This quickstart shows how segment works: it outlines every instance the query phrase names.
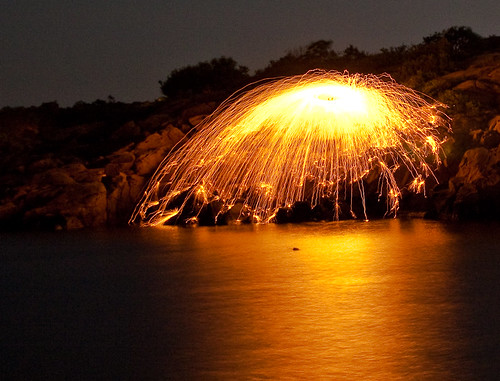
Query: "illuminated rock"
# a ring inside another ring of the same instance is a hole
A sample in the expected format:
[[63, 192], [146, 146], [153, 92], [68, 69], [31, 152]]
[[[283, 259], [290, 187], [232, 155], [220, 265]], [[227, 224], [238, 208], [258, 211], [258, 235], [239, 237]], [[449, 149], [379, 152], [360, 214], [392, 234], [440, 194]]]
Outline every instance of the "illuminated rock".
[[168, 151], [172, 149], [176, 143], [184, 137], [184, 133], [174, 126], [173, 125], [169, 125], [162, 130], [162, 131], [154, 133], [148, 136], [144, 141], [139, 143], [133, 151], [136, 158], [134, 165], [134, 172], [138, 175], [150, 175], [158, 166]]

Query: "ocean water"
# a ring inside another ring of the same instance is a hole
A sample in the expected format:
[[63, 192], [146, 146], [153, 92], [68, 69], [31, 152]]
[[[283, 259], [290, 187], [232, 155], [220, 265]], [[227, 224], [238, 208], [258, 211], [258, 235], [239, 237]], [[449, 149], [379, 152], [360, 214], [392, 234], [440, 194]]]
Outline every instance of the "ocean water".
[[243, 380], [500, 380], [500, 225], [491, 223], [471, 224], [447, 224], [435, 221], [391, 219], [367, 222], [354, 221], [279, 225], [243, 225], [185, 228], [176, 227], [44, 233], [0, 234], [0, 317], [1, 379]]

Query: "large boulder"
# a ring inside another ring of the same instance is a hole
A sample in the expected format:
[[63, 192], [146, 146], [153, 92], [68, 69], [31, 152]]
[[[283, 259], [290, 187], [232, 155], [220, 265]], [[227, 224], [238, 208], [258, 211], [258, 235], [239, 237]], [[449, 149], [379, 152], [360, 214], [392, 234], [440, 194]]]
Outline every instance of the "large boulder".
[[483, 147], [474, 148], [466, 151], [460, 164], [457, 174], [450, 179], [448, 189], [442, 190], [435, 195], [435, 203], [438, 215], [458, 220], [486, 218], [498, 218], [500, 211], [500, 200], [498, 196], [500, 193], [500, 146], [490, 149]]
[[134, 208], [140, 197], [145, 186], [146, 180], [144, 177], [134, 174], [126, 174], [121, 172], [117, 175], [112, 177], [108, 176], [105, 177], [104, 181], [107, 191], [107, 207], [108, 225], [115, 226], [126, 224], [132, 213]]

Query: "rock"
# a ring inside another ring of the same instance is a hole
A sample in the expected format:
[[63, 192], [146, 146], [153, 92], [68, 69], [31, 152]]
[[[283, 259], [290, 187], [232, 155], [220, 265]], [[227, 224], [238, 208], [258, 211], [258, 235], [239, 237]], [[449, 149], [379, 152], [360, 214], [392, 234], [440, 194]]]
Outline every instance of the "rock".
[[294, 203], [291, 207], [285, 207], [279, 208], [276, 214], [275, 219], [277, 223], [296, 223], [310, 221], [314, 218], [313, 211], [310, 206], [309, 202], [299, 201]]
[[251, 214], [248, 208], [244, 206], [244, 202], [240, 200], [233, 205], [228, 211], [225, 215], [225, 221], [229, 222], [233, 222], [250, 223], [251, 221]]
[[[61, 226], [61, 229], [65, 228], [67, 230], [73, 230], [82, 229], [86, 227], [80, 219], [75, 216], [68, 216], [65, 220], [65, 227]], [[57, 231], [60, 225], [55, 227]]]
[[499, 145], [500, 143], [500, 133], [494, 130], [486, 130], [481, 137], [480, 142], [484, 147], [489, 148], [493, 148]]
[[500, 59], [500, 53], [493, 53], [489, 54], [485, 54], [475, 59], [475, 60], [468, 68], [447, 74], [441, 77], [440, 80], [448, 81], [451, 83], [457, 83], [464, 82], [467, 80], [473, 80], [480, 79], [484, 81], [500, 84], [500, 68], [498, 68], [498, 63]]
[[166, 155], [166, 151], [161, 149], [161, 150], [147, 152], [139, 156], [135, 163], [135, 171], [138, 175], [142, 176], [146, 176], [152, 174]]
[[41, 172], [34, 175], [30, 183], [19, 187], [16, 193], [4, 206], [3, 216], [0, 212], [0, 222], [12, 221], [17, 224], [19, 228], [50, 230], [65, 229], [72, 229], [84, 227], [95, 227], [104, 226], [107, 221], [106, 207], [107, 203], [105, 187], [101, 180], [104, 174], [103, 169], [87, 169], [82, 163], [75, 163]]
[[29, 165], [28, 170], [32, 173], [41, 172], [50, 169], [59, 167], [63, 165], [62, 161], [56, 158], [48, 157], [46, 157], [35, 161]]
[[182, 113], [182, 119], [185, 120], [189, 120], [194, 117], [206, 116], [210, 114], [214, 111], [216, 107], [216, 103], [214, 102], [210, 102], [206, 103], [202, 103], [185, 109]]
[[8, 201], [7, 203], [0, 205], [0, 226], [8, 228], [8, 221], [12, 220], [18, 213], [19, 212], [18, 208], [12, 201]]
[[295, 202], [292, 206], [292, 210], [291, 221], [294, 222], [303, 222], [312, 220], [312, 211], [309, 202]]
[[169, 124], [161, 131], [148, 136], [145, 140], [137, 145], [135, 149], [136, 152], [140, 153], [151, 150], [163, 149], [170, 150], [179, 140], [183, 138], [184, 134], [177, 128], [173, 125]]
[[113, 178], [119, 175], [120, 173], [120, 166], [114, 163], [109, 163], [105, 166], [104, 170], [105, 176], [108, 177]]
[[193, 130], [193, 126], [187, 123], [183, 123], [180, 128], [182, 132], [186, 134], [192, 130]]
[[132, 168], [136, 158], [133, 153], [126, 150], [119, 150], [106, 158], [108, 162], [114, 166], [119, 169], [119, 172], [127, 171]]
[[185, 135], [177, 128], [172, 125], [169, 125], [159, 133], [155, 133], [150, 135], [142, 142], [138, 144], [134, 152], [134, 153], [137, 158], [134, 165], [136, 175], [145, 176], [152, 174], [166, 155]]
[[488, 92], [496, 92], [496, 93], [500, 92], [500, 85], [490, 81], [478, 80], [471, 79], [465, 81], [454, 87], [454, 90], [457, 90], [473, 92], [479, 92], [483, 91]]
[[219, 200], [213, 200], [207, 204], [203, 207], [198, 215], [198, 224], [202, 226], [225, 225], [228, 220], [227, 213], [222, 213], [223, 203]]
[[205, 119], [208, 116], [203, 114], [201, 115], [197, 115], [190, 118], [189, 119], [188, 121], [191, 126], [195, 126], [197, 125]]
[[99, 168], [95, 169], [87, 169], [82, 163], [74, 163], [65, 165], [59, 168], [55, 168], [35, 175], [32, 180], [36, 184], [40, 184], [45, 183], [51, 185], [59, 185], [70, 184], [76, 182], [100, 182], [104, 174], [104, 170]]
[[479, 205], [481, 200], [480, 199], [479, 191], [475, 185], [471, 184], [464, 184], [458, 189], [453, 206], [453, 218], [458, 219], [470, 219], [475, 217], [479, 215], [480, 211]]
[[129, 121], [120, 127], [111, 134], [111, 139], [121, 141], [131, 141], [137, 137], [141, 134], [141, 130], [140, 126], [133, 121]]
[[23, 223], [26, 228], [43, 228], [44, 230], [69, 229], [73, 229], [85, 227], [100, 227], [105, 226], [107, 218], [106, 213], [106, 189], [102, 183], [98, 182], [78, 184], [77, 183], [64, 187], [52, 200], [37, 207], [29, 210], [24, 213]]
[[500, 115], [497, 115], [489, 121], [488, 126], [488, 130], [490, 131], [494, 131], [498, 133], [500, 133]]
[[138, 122], [138, 126], [139, 125], [141, 130], [150, 132], [159, 130], [160, 128], [170, 122], [171, 122], [171, 116], [167, 114], [155, 114], [142, 121]]
[[446, 215], [453, 219], [461, 220], [479, 218], [498, 218], [500, 211], [500, 200], [498, 196], [500, 193], [500, 146], [490, 149], [482, 147], [471, 149], [466, 151], [460, 164], [456, 176], [450, 179], [449, 183], [448, 192], [442, 191], [440, 197], [435, 197], [436, 210], [438, 215]]
[[41, 186], [45, 185], [58, 186], [63, 186], [75, 183], [75, 180], [65, 171], [61, 168], [55, 168], [35, 175], [33, 178], [33, 183]]
[[145, 140], [137, 144], [136, 148], [136, 152], [140, 153], [148, 151], [148, 150], [161, 148], [163, 142], [160, 133], [156, 132], [147, 137]]
[[483, 135], [484, 131], [480, 129], [476, 129], [471, 131], [470, 131], [469, 135], [470, 134], [472, 138], [475, 143], [479, 143], [480, 142]]
[[454, 90], [469, 91], [476, 91], [477, 89], [477, 81], [475, 80], [469, 79], [457, 85], [453, 88]]
[[287, 223], [291, 222], [292, 215], [292, 211], [291, 207], [282, 207], [277, 210], [275, 218], [277, 224]]
[[133, 174], [131, 175], [127, 175], [123, 173], [119, 173], [118, 175], [111, 178], [110, 179], [106, 178], [105, 181], [107, 192], [107, 215], [108, 219], [107, 223], [113, 226], [122, 225], [127, 223], [144, 189], [146, 181], [144, 177]]
[[459, 169], [455, 177], [451, 181], [455, 184], [469, 184], [487, 181], [491, 171], [491, 164], [490, 166], [491, 155], [489, 150], [483, 147], [479, 147], [466, 151], [460, 164]]

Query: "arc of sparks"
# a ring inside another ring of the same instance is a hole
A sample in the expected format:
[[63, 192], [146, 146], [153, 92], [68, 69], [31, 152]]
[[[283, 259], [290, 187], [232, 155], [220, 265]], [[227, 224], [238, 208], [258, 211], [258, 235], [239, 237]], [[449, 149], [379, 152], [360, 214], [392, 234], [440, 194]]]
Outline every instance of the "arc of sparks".
[[305, 74], [270, 81], [234, 95], [220, 105], [215, 112], [197, 127], [198, 132], [170, 153], [158, 168], [130, 220], [145, 225], [157, 225], [180, 216], [194, 221], [204, 205], [217, 200], [222, 215], [239, 202], [242, 212], [250, 214], [254, 222], [271, 222], [279, 208], [291, 206], [298, 201], [307, 201], [312, 208], [324, 198], [334, 200], [333, 217], [339, 219], [339, 199], [350, 199], [350, 209], [352, 214], [353, 193], [359, 194], [366, 219], [365, 194], [363, 180], [371, 171], [379, 170], [379, 193], [386, 198], [388, 213], [395, 214], [398, 209], [401, 192], [394, 175], [397, 168], [405, 166], [413, 178], [409, 188], [415, 191], [422, 191], [427, 176], [434, 176], [427, 159], [439, 165], [442, 140], [438, 137], [442, 128], [449, 129], [449, 119], [441, 110], [443, 105], [397, 83], [388, 75], [379, 76], [342, 73], [334, 71], [313, 70]]

